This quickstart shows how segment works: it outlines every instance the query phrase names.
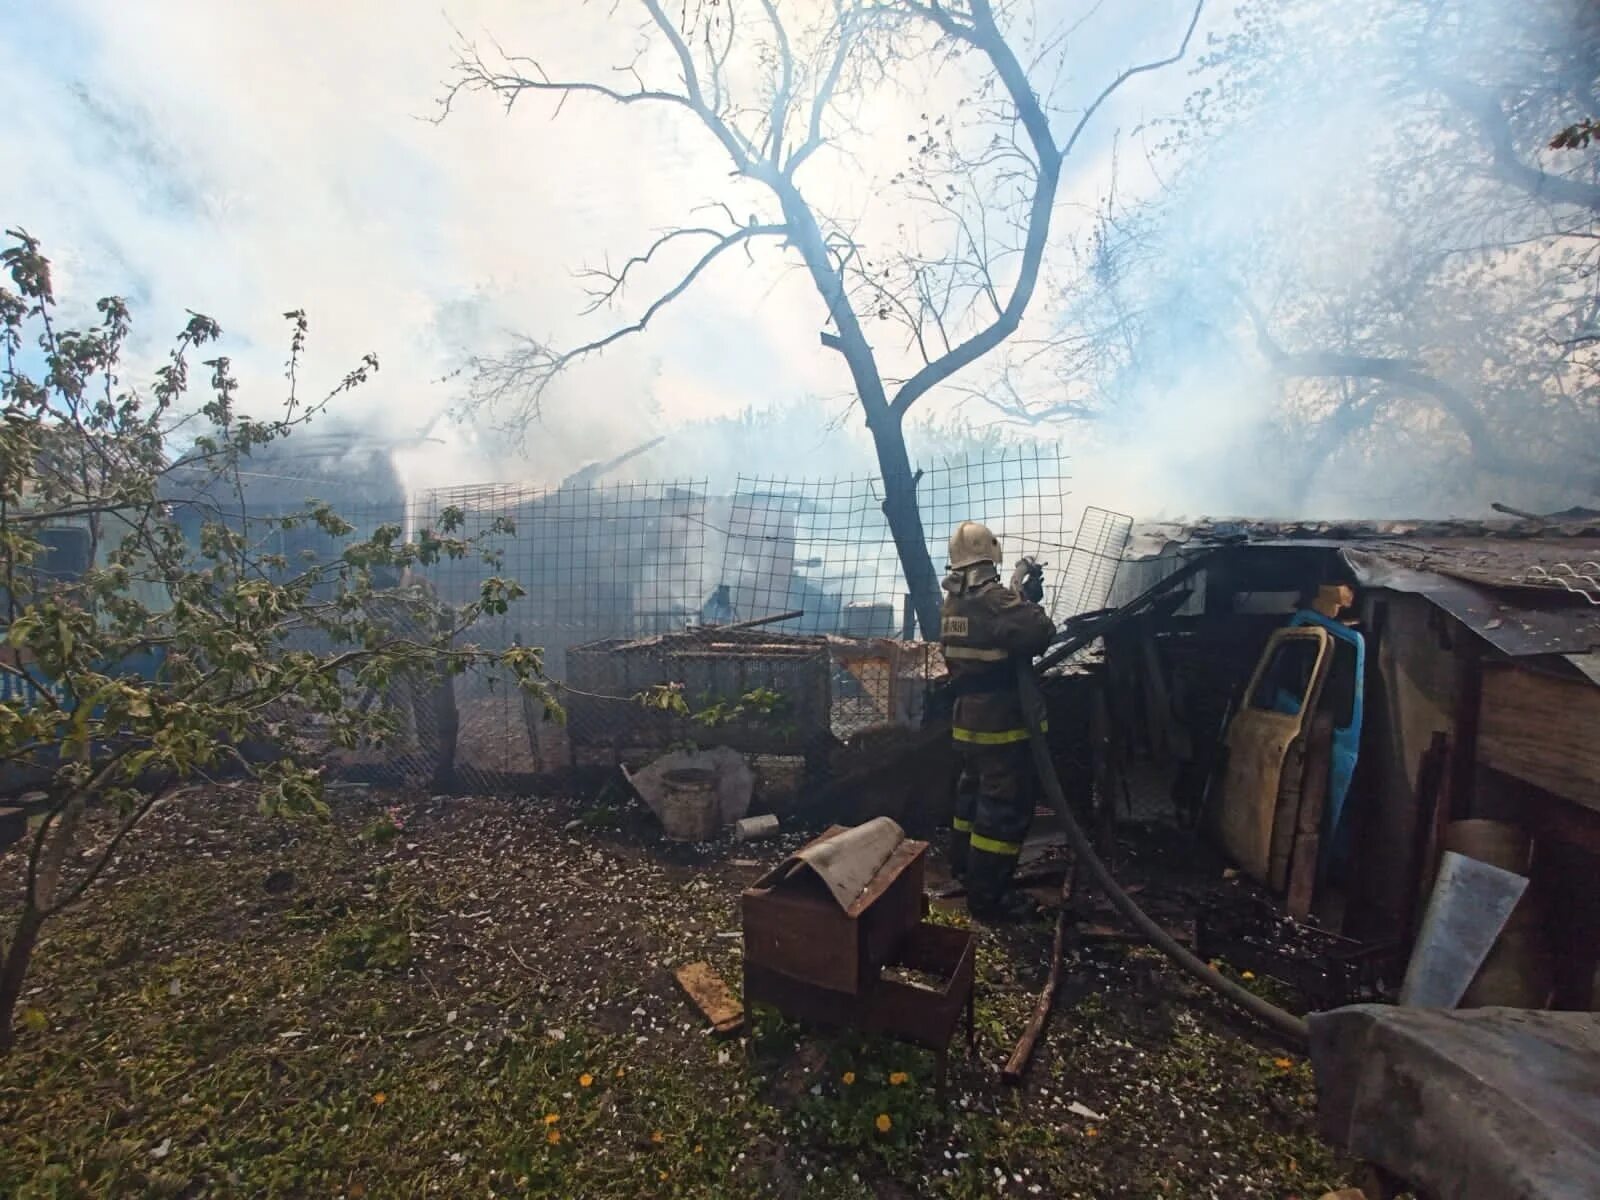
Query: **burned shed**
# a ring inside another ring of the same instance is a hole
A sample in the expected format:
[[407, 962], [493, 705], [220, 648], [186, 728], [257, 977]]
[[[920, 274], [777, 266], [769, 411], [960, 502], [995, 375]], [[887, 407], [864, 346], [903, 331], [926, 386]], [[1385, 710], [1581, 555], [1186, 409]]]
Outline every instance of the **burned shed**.
[[[256, 447], [232, 469], [219, 473], [204, 464], [173, 469], [164, 481], [163, 495], [192, 545], [200, 545], [200, 528], [207, 522], [221, 523], [252, 538], [258, 555], [282, 555], [292, 571], [303, 570], [306, 563], [336, 561], [347, 541], [370, 536], [380, 524], [406, 524], [407, 495], [392, 455], [393, 446], [353, 430], [342, 433], [296, 436]], [[335, 538], [310, 522], [291, 529], [277, 527], [273, 519], [303, 513], [313, 504], [323, 504], [355, 528], [348, 539]]]
[[[1203, 823], [1243, 869], [1283, 897], [1291, 913], [1403, 954], [1415, 937], [1441, 853], [1466, 837], [1492, 837], [1508, 865], [1531, 876], [1520, 942], [1490, 1002], [1575, 1008], [1600, 1008], [1600, 617], [1600, 515], [1578, 512], [1558, 518], [1496, 522], [1278, 523], [1250, 521], [1143, 527], [1119, 575], [1113, 605], [1173, 579], [1167, 603], [1105, 640], [1109, 699], [1132, 756], [1161, 769], [1178, 809]], [[1316, 809], [1308, 818], [1298, 790], [1315, 779]]]

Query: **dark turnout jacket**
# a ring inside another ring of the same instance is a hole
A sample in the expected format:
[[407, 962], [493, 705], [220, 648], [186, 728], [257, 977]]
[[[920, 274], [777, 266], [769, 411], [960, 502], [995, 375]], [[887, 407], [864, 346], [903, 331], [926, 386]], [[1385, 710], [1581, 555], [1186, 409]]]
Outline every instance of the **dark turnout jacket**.
[[954, 692], [953, 736], [956, 741], [973, 745], [1005, 745], [1027, 740], [1027, 731], [1015, 680], [1016, 661], [1030, 659], [1046, 650], [1056, 630], [1046, 611], [1001, 582], [992, 567], [981, 565], [951, 572], [942, 583], [946, 592], [941, 611], [941, 641]]

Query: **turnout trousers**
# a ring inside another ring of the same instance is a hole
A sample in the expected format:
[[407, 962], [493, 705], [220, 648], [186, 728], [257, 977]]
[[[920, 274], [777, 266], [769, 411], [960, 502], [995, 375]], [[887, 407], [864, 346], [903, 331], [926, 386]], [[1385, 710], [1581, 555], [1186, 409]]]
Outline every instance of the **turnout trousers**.
[[963, 768], [958, 779], [953, 831], [954, 861], [964, 875], [973, 912], [993, 911], [1009, 887], [1035, 810], [1037, 795], [1036, 778], [1027, 741], [998, 745], [975, 745], [957, 742]]

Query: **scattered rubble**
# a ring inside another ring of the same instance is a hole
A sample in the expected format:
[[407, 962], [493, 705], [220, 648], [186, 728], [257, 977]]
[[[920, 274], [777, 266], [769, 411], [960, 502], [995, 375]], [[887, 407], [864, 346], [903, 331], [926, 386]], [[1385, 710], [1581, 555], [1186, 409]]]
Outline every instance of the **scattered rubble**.
[[708, 841], [723, 827], [740, 821], [748, 810], [754, 787], [754, 775], [743, 754], [726, 746], [708, 749], [676, 750], [658, 757], [636, 772], [631, 772], [624, 766], [620, 768], [623, 778], [667, 830], [668, 836], [681, 840]]

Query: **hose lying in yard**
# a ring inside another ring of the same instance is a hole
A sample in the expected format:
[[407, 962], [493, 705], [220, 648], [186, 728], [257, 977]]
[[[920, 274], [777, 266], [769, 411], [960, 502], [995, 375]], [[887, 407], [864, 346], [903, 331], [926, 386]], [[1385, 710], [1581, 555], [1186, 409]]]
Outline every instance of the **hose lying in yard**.
[[1071, 813], [1053, 763], [1042, 723], [1044, 701], [1033, 667], [1024, 661], [1018, 665], [1019, 684], [1028, 725], [1032, 755], [1040, 780], [1063, 826], [1071, 848], [1121, 916], [1152, 945], [1190, 975], [1300, 1047], [1309, 1042], [1306, 1021], [1266, 1001], [1221, 974], [1185, 948], [1149, 917], [1118, 884]]

